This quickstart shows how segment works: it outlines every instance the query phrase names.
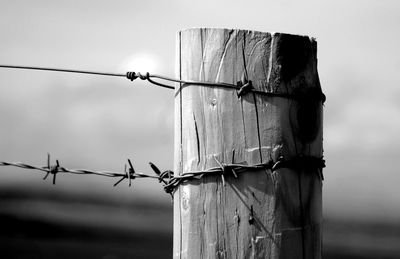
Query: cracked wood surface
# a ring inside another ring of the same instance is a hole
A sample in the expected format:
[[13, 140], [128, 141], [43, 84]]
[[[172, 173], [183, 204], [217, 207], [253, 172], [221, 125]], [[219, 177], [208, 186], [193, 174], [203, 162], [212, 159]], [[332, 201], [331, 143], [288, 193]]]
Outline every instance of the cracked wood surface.
[[[322, 183], [318, 173], [309, 170], [280, 169], [274, 172], [262, 170], [240, 174], [238, 179], [226, 175], [224, 187], [220, 176], [209, 176], [180, 185], [174, 193], [174, 258], [321, 258], [321, 240], [322, 202], [321, 193]], [[244, 163], [250, 165], [275, 160], [282, 155], [287, 159], [301, 154], [322, 157], [322, 104], [318, 102], [306, 103], [278, 97], [270, 97], [249, 93], [239, 99], [235, 90], [192, 85], [180, 86], [176, 86], [175, 114], [175, 170], [177, 174], [194, 170], [204, 170], [217, 165], [214, 156], [223, 163]], [[187, 80], [230, 83], [235, 84], [242, 79], [252, 80], [254, 87], [258, 90], [282, 93], [299, 93], [311, 88], [320, 88], [317, 70], [316, 42], [308, 37], [276, 33], [272, 34], [252, 31], [219, 29], [190, 29], [179, 32], [177, 36], [177, 75], [180, 79]], [[249, 219], [251, 205], [254, 210], [254, 222], [250, 224]]]

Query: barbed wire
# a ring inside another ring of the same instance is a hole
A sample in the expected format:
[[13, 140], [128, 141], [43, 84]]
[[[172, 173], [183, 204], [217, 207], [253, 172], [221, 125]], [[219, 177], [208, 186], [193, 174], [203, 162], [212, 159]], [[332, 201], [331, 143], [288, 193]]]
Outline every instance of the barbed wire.
[[[237, 179], [241, 173], [250, 171], [265, 170], [275, 171], [281, 168], [291, 168], [295, 169], [314, 168], [321, 169], [325, 167], [325, 159], [309, 156], [298, 156], [286, 161], [281, 155], [276, 162], [271, 160], [266, 163], [262, 163], [253, 165], [237, 164], [227, 164], [220, 162], [214, 155], [214, 159], [219, 166], [213, 167], [203, 171], [195, 171], [185, 172], [180, 175], [176, 175], [170, 170], [162, 171], [154, 164], [150, 162], [149, 165], [155, 174], [149, 174], [136, 172], [130, 159], [128, 159], [128, 165], [125, 164], [124, 172], [96, 171], [84, 169], [69, 169], [61, 166], [59, 160], [56, 160], [55, 166], [51, 164], [50, 154], [47, 155], [47, 165], [42, 167], [34, 166], [20, 162], [0, 162], [0, 166], [11, 166], [26, 169], [38, 170], [46, 173], [43, 180], [47, 179], [49, 175], [53, 175], [53, 184], [56, 184], [56, 175], [62, 173], [66, 173], [84, 175], [93, 175], [117, 178], [121, 178], [113, 185], [116, 186], [127, 178], [130, 187], [133, 179], [140, 178], [148, 178], [157, 180], [163, 184], [164, 191], [172, 196], [173, 191], [181, 184], [195, 179], [199, 179], [209, 175], [219, 175], [225, 187], [225, 177], [230, 175]], [[317, 170], [322, 181], [323, 179], [322, 170]]]
[[[47, 159], [47, 165], [42, 167], [34, 166], [25, 163], [19, 162], [0, 162], [0, 166], [10, 166], [17, 167], [25, 169], [31, 169], [46, 172], [46, 174], [43, 179], [45, 180], [50, 174], [53, 175], [53, 184], [57, 183], [56, 182], [56, 175], [60, 173], [67, 173], [83, 175], [95, 175], [109, 177], [119, 177], [122, 178], [113, 185], [116, 186], [125, 179], [128, 179], [129, 183], [129, 186], [131, 186], [131, 180], [138, 178], [147, 178], [160, 179], [159, 175], [153, 175], [137, 172], [134, 169], [132, 163], [130, 159], [128, 159], [128, 163], [129, 167], [127, 171], [127, 165], [125, 165], [124, 173], [107, 171], [96, 171], [84, 169], [70, 169], [60, 166], [59, 160], [56, 160], [56, 165], [51, 165], [50, 154], [48, 154]], [[160, 171], [151, 161], [150, 163], [151, 168], [156, 169], [158, 173]]]
[[232, 89], [236, 90], [238, 97], [240, 97], [250, 92], [265, 96], [286, 98], [298, 100], [298, 99], [319, 100], [323, 103], [326, 101], [326, 97], [319, 88], [312, 88], [306, 93], [302, 93], [292, 94], [284, 93], [268, 92], [257, 90], [253, 87], [252, 81], [245, 78], [235, 84], [232, 84], [220, 82], [216, 82], [194, 81], [178, 79], [155, 74], [151, 74], [147, 72], [143, 74], [139, 72], [113, 73], [105, 72], [83, 70], [55, 68], [32, 66], [2, 65], [0, 65], [0, 68], [20, 69], [35, 70], [58, 72], [76, 73], [108, 76], [121, 77], [125, 77], [130, 80], [133, 81], [137, 79], [145, 80], [157, 86], [169, 89], [175, 89], [175, 87], [167, 84], [155, 81], [152, 79], [158, 79], [171, 82], [179, 83], [182, 85], [178, 88], [179, 92], [183, 87], [190, 85], [195, 85], [207, 87], [212, 87]]
[[[164, 189], [167, 193], [171, 193], [181, 184], [194, 179], [200, 179], [205, 176], [210, 175], [220, 175], [223, 186], [225, 186], [225, 177], [230, 175], [237, 179], [241, 173], [252, 171], [256, 171], [263, 170], [273, 172], [281, 168], [304, 169], [316, 168], [321, 169], [325, 167], [325, 161], [321, 156], [321, 158], [310, 156], [298, 156], [288, 160], [285, 160], [283, 156], [279, 157], [275, 162], [271, 159], [267, 162], [253, 165], [237, 164], [228, 164], [220, 162], [214, 155], [214, 159], [218, 165], [217, 167], [213, 167], [203, 171], [191, 171], [174, 176], [168, 180], [168, 184], [164, 185]], [[322, 170], [317, 170], [319, 177], [324, 181]], [[163, 178], [163, 173], [159, 175]]]

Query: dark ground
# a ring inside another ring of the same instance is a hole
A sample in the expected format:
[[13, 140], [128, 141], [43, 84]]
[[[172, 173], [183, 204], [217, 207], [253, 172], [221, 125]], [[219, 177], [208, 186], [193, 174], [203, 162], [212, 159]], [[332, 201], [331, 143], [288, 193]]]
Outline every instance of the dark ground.
[[[57, 258], [61, 259], [78, 258], [120, 259], [127, 258], [172, 258], [172, 208], [171, 204], [153, 206], [147, 203], [120, 204], [107, 200], [95, 198], [86, 198], [64, 195], [48, 197], [46, 193], [34, 193], [27, 191], [10, 189], [0, 191], [0, 258], [14, 259], [43, 258]], [[396, 225], [382, 222], [349, 222], [341, 220], [326, 219], [324, 225], [324, 234], [323, 250], [325, 259], [341, 258], [346, 259], [376, 258], [389, 259], [400, 258], [400, 224]]]

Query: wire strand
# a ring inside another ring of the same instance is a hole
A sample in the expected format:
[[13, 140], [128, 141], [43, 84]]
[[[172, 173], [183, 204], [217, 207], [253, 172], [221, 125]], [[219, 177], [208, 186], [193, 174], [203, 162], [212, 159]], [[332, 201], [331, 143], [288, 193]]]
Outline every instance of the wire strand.
[[127, 74], [113, 73], [102, 72], [92, 71], [80, 70], [72, 69], [68, 69], [50, 68], [46, 67], [28, 66], [24, 66], [6, 65], [0, 65], [1, 68], [19, 69], [34, 70], [50, 71], [54, 72], [58, 72], [77, 73], [86, 74], [99, 75], [108, 76], [125, 77], [126, 75]]
[[237, 85], [228, 83], [218, 82], [194, 81], [177, 79], [156, 74], [152, 74], [148, 73], [144, 74], [133, 72], [128, 72], [123, 74], [119, 73], [113, 73], [93, 71], [70, 69], [64, 69], [44, 67], [32, 66], [0, 65], [0, 68], [18, 69], [37, 70], [57, 72], [76, 73], [96, 75], [120, 77], [125, 77], [132, 81], [137, 79], [146, 80], [152, 84], [165, 88], [175, 90], [174, 86], [169, 85], [159, 82], [153, 80], [152, 78], [181, 84], [179, 88], [179, 92], [184, 87], [190, 85], [195, 85], [207, 87], [214, 87], [232, 89], [237, 90], [238, 98], [245, 94], [251, 92], [265, 96], [272, 97], [278, 97], [292, 99], [304, 99], [321, 100], [323, 104], [327, 98], [325, 96], [320, 89], [312, 88], [309, 94], [295, 94], [271, 92], [267, 92], [259, 90], [253, 88], [251, 80], [246, 80], [243, 82], [238, 82]]

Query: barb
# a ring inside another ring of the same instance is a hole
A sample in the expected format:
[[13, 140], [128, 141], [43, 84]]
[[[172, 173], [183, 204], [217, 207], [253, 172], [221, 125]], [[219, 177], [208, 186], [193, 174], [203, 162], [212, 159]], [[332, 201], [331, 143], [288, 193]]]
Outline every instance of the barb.
[[68, 69], [50, 68], [46, 67], [28, 66], [4, 65], [0, 65], [0, 68], [18, 69], [37, 70], [57, 72], [77, 73], [107, 76], [124, 77], [132, 81], [137, 79], [146, 80], [152, 84], [169, 89], [175, 89], [174, 86], [152, 80], [157, 79], [170, 82], [180, 83], [182, 88], [189, 85], [195, 85], [207, 87], [222, 88], [231, 89], [236, 90], [239, 98], [244, 95], [251, 92], [265, 96], [286, 98], [290, 99], [299, 100], [305, 99], [320, 100], [323, 104], [327, 99], [320, 89], [317, 89], [311, 93], [307, 94], [292, 94], [269, 92], [260, 91], [253, 88], [251, 80], [244, 79], [243, 81], [239, 81], [236, 85], [222, 82], [216, 82], [194, 81], [177, 79], [155, 74], [151, 74], [147, 71], [144, 75], [139, 72], [115, 73], [92, 71], [84, 70]]
[[47, 159], [47, 167], [44, 168], [47, 169], [47, 173], [44, 177], [43, 180], [47, 180], [46, 179], [51, 173], [53, 176], [53, 186], [56, 182], [56, 175], [58, 172], [58, 168], [60, 168], [59, 162], [60, 161], [56, 160], [56, 165], [52, 166], [51, 165], [50, 154], [48, 154]]

